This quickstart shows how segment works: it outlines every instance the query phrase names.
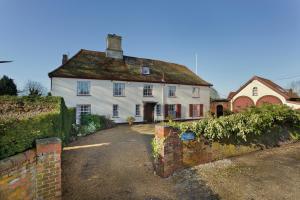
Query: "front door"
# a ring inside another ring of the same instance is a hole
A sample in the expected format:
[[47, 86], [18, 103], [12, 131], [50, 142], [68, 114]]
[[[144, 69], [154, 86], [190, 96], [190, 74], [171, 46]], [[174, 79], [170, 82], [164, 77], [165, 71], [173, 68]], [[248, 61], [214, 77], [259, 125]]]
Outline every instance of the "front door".
[[154, 109], [155, 103], [144, 103], [144, 121], [148, 123], [150, 123], [154, 122]]

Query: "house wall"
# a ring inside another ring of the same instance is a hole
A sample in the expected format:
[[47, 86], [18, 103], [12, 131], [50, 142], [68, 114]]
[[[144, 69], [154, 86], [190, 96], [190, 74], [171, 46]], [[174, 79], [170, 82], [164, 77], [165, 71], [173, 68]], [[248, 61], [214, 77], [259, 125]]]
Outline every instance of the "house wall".
[[[286, 105], [286, 99], [282, 96], [270, 88], [266, 86], [260, 82], [256, 80], [254, 80], [250, 83], [233, 97], [230, 102], [231, 104], [231, 109], [233, 112], [233, 103], [237, 98], [242, 96], [246, 96], [252, 99], [255, 105], [260, 98], [267, 95], [271, 95], [276, 97], [280, 99], [284, 105], [285, 103]], [[257, 87], [258, 89], [258, 95], [253, 97], [252, 92], [253, 87]]]
[[[196, 86], [172, 84], [151, 83], [137, 82], [114, 81], [108, 80], [93, 80], [83, 79], [61, 78], [54, 77], [52, 80], [51, 92], [53, 96], [61, 96], [64, 98], [65, 102], [68, 107], [75, 107], [79, 104], [91, 104], [91, 112], [94, 114], [104, 115], [112, 119], [117, 123], [121, 123], [126, 122], [126, 118], [129, 116], [134, 116], [137, 122], [143, 122], [143, 102], [156, 102], [162, 105], [161, 116], [154, 115], [156, 120], [164, 120], [164, 104], [181, 104], [181, 119], [193, 119], [189, 117], [189, 104], [203, 104], [204, 112], [205, 113], [209, 111], [210, 103], [210, 89], [206, 86]], [[77, 96], [77, 81], [84, 80], [90, 81], [91, 85], [91, 96]], [[113, 97], [113, 82], [125, 83], [125, 97]], [[144, 84], [153, 84], [153, 97], [143, 97], [143, 88]], [[168, 97], [168, 86], [172, 85], [176, 86], [176, 97], [174, 98]], [[112, 118], [112, 108], [113, 104], [119, 104], [119, 118]], [[192, 98], [192, 87], [200, 87], [200, 98]], [[135, 115], [135, 104], [141, 104], [141, 117], [136, 117]]]

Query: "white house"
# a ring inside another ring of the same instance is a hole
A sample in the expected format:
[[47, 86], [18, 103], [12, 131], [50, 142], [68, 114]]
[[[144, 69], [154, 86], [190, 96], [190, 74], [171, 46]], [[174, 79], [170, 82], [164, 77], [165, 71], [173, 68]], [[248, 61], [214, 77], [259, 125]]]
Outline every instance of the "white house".
[[126, 122], [126, 118], [130, 116], [134, 116], [137, 122], [150, 122], [163, 120], [170, 116], [177, 119], [198, 119], [203, 117], [205, 112], [209, 111], [210, 103], [210, 88], [211, 84], [205, 81], [195, 74], [185, 66], [167, 62], [156, 60], [126, 56], [123, 55], [120, 36], [108, 34], [107, 39], [107, 48], [105, 52], [92, 51], [83, 49], [69, 59], [64, 54], [62, 65], [48, 74], [51, 80], [51, 93], [55, 96], [62, 96], [65, 102], [68, 107], [76, 107], [78, 121], [82, 113], [90, 113], [107, 116], [118, 123]]
[[247, 82], [235, 92], [231, 92], [228, 97], [229, 102], [230, 104], [231, 110], [236, 112], [247, 107], [252, 106], [259, 106], [265, 103], [276, 104], [284, 104], [289, 106], [295, 109], [300, 109], [300, 97], [291, 90], [284, 89], [272, 81], [258, 76], [255, 76]]

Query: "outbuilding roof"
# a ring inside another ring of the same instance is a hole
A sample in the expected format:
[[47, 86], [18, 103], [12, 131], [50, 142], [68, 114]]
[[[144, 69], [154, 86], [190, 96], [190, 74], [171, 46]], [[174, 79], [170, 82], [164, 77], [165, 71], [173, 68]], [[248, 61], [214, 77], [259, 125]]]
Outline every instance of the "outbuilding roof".
[[[212, 85], [198, 76], [185, 66], [173, 63], [163, 61], [127, 56], [123, 56], [123, 59], [117, 59], [106, 57], [105, 52], [86, 50], [82, 49], [64, 64], [48, 74], [51, 77], [77, 78], [86, 79], [111, 80], [129, 81], [138, 82], [166, 83], [173, 84], [208, 86], [212, 86]], [[140, 72], [142, 67], [149, 67], [150, 71], [150, 75], [144, 75]]]
[[291, 90], [288, 90], [283, 88], [272, 81], [268, 79], [261, 77], [257, 76], [253, 76], [251, 79], [244, 84], [235, 92], [230, 92], [230, 94], [228, 96], [229, 101], [231, 99], [243, 89], [250, 83], [254, 80], [260, 81], [262, 83], [268, 87], [281, 95], [287, 100], [298, 101], [298, 100], [300, 97], [295, 93]]

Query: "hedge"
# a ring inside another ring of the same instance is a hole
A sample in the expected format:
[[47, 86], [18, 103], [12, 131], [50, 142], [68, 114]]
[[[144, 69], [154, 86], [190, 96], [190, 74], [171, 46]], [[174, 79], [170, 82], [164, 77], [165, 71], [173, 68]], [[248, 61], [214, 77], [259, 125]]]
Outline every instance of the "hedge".
[[271, 136], [270, 134], [274, 132], [274, 128], [277, 135], [282, 128], [288, 128], [291, 130], [296, 130], [296, 134], [299, 135], [300, 129], [300, 113], [284, 105], [273, 105], [267, 104], [260, 107], [253, 107], [248, 109], [243, 112], [217, 118], [209, 118], [195, 122], [169, 122], [168, 125], [178, 129], [182, 132], [189, 131], [196, 133], [196, 136], [205, 138], [211, 141], [230, 143], [253, 143], [258, 142], [259, 138]]
[[[2, 111], [0, 114], [0, 159], [7, 157], [26, 150], [32, 148], [36, 139], [50, 137], [60, 137], [65, 144], [70, 136], [73, 122], [75, 124], [75, 109], [68, 109], [65, 105], [63, 98], [59, 97], [36, 97], [32, 98], [26, 97], [14, 97], [2, 96], [0, 99], [0, 107]], [[3, 112], [4, 107], [7, 109]]]

